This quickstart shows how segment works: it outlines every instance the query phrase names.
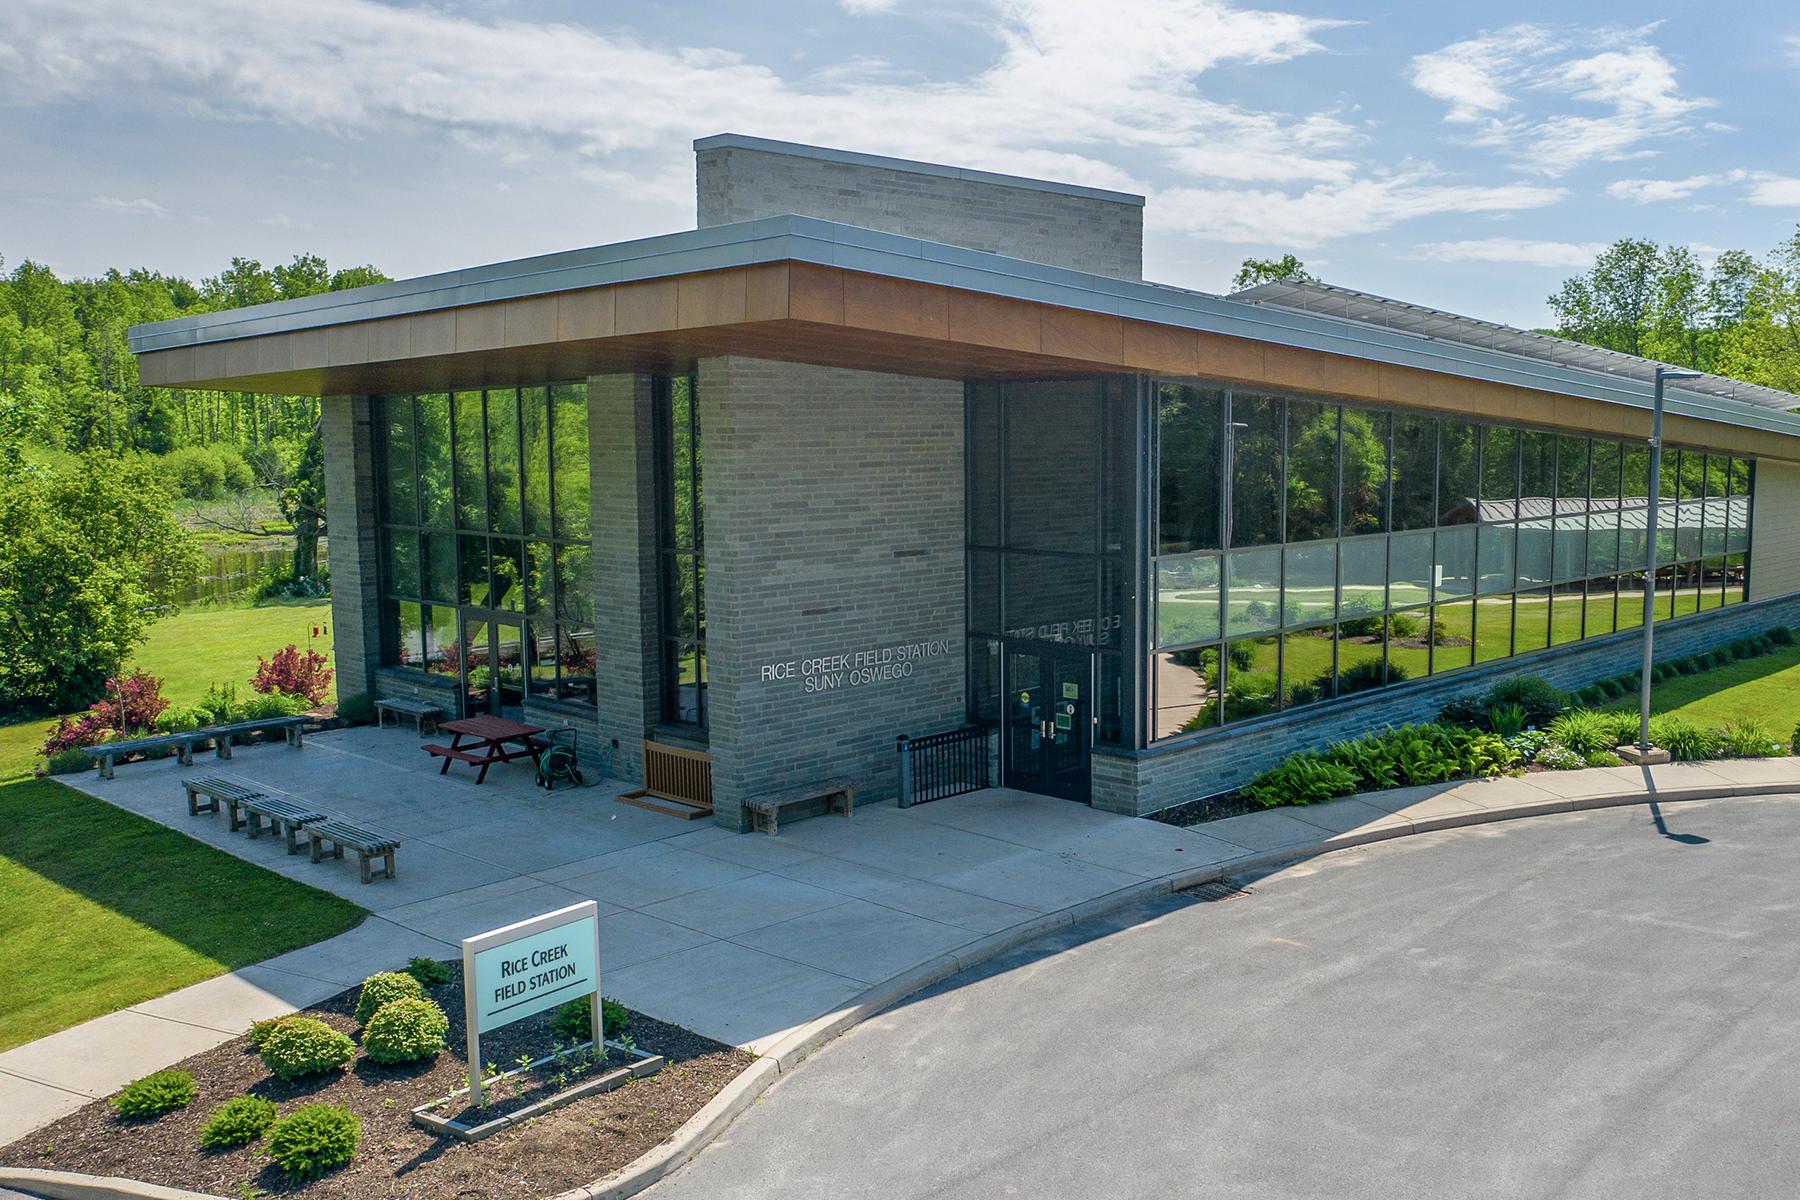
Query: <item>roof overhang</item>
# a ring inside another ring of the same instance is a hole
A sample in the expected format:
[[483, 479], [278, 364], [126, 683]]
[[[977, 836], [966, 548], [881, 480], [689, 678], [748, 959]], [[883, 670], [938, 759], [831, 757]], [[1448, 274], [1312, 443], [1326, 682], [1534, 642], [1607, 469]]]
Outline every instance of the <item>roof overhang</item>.
[[[135, 327], [129, 339], [145, 385], [319, 395], [336, 395], [574, 378], [617, 370], [665, 368], [712, 354], [741, 354], [917, 375], [999, 377], [1094, 371], [1138, 371], [1206, 377], [1629, 436], [1642, 434], [1650, 391], [1636, 380], [1298, 311], [1081, 272], [806, 217], [788, 216], [726, 225]], [[1670, 388], [1671, 436], [1800, 459], [1800, 416]]]

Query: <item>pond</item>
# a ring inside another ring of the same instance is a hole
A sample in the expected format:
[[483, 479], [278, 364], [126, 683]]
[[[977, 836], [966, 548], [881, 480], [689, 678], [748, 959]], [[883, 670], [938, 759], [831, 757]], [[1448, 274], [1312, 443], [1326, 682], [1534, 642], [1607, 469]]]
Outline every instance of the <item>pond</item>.
[[[177, 603], [188, 604], [229, 599], [256, 590], [269, 570], [286, 566], [292, 555], [291, 542], [265, 542], [253, 546], [207, 547], [201, 574], [179, 593]], [[326, 544], [321, 540], [319, 555], [321, 567], [328, 564]]]

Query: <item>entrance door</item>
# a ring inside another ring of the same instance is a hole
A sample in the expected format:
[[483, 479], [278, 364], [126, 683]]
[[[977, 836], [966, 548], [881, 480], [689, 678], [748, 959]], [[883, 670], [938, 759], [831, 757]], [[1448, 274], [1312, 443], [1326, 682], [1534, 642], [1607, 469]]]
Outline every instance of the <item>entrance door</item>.
[[1003, 773], [1005, 786], [1086, 802], [1090, 794], [1090, 763], [1092, 659], [1087, 653], [1008, 649], [1006, 661], [1007, 689]]
[[462, 614], [464, 715], [490, 714], [514, 716], [518, 713], [525, 694], [525, 648], [522, 624], [518, 618], [493, 616], [465, 609]]

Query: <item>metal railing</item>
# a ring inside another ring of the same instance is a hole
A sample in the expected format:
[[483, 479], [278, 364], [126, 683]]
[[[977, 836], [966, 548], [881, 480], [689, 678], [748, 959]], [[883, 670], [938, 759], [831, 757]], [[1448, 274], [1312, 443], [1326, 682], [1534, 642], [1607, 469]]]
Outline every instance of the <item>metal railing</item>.
[[991, 785], [990, 728], [969, 725], [960, 729], [912, 738], [900, 734], [896, 740], [899, 763], [899, 807], [904, 807], [979, 790]]

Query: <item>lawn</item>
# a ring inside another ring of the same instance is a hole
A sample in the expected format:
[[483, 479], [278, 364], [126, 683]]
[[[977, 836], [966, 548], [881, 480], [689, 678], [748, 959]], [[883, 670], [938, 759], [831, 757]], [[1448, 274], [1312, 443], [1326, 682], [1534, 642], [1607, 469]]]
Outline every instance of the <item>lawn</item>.
[[[259, 657], [267, 657], [291, 642], [306, 650], [312, 629], [320, 629], [320, 636], [310, 639], [311, 647], [330, 657], [332, 650], [329, 599], [264, 603], [253, 607], [192, 607], [152, 624], [130, 666], [148, 671], [163, 681], [163, 695], [176, 705], [195, 704], [214, 683], [235, 682], [241, 695], [248, 695]], [[30, 775], [52, 721], [34, 720], [0, 727], [0, 781]]]
[[363, 919], [364, 911], [347, 900], [293, 881], [50, 780], [17, 779], [0, 784], [0, 895], [5, 898], [0, 940], [0, 1050], [347, 930]]
[[[1677, 676], [1653, 687], [1652, 712], [1676, 715], [1698, 725], [1714, 728], [1731, 719], [1761, 722], [1773, 737], [1785, 743], [1791, 738], [1800, 715], [1800, 645], [1780, 647], [1770, 654], [1736, 662], [1695, 676]], [[1625, 710], [1637, 708], [1635, 699], [1627, 698], [1608, 707]]]

